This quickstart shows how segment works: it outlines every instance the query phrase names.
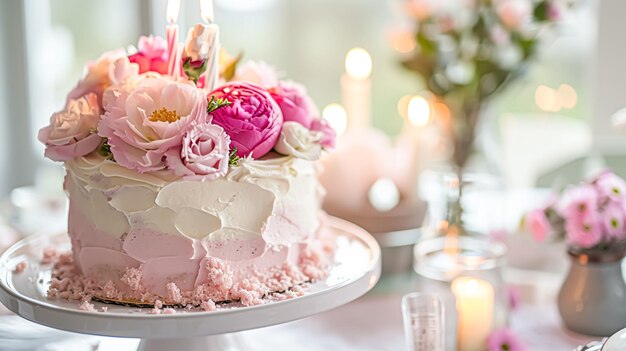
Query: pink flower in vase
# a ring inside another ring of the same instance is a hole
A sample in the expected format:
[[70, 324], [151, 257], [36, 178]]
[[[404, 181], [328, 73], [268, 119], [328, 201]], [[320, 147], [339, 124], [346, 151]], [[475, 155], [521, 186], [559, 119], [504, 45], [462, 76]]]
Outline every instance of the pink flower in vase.
[[100, 108], [97, 97], [95, 93], [91, 93], [75, 100], [69, 100], [65, 109], [52, 115], [50, 119], [50, 124], [39, 131], [38, 137], [39, 141], [46, 145], [45, 156], [55, 161], [66, 161], [92, 152], [99, 146], [103, 139], [94, 133], [100, 117]]
[[232, 82], [213, 91], [208, 95], [217, 98], [224, 98], [232, 103], [217, 110], [212, 113], [212, 123], [221, 126], [230, 137], [232, 146], [237, 148], [237, 155], [241, 157], [251, 156], [255, 158], [259, 158], [266, 154], [275, 146], [280, 134], [283, 122], [283, 116], [279, 106], [265, 89], [257, 85], [245, 83]]
[[181, 147], [170, 149], [166, 155], [166, 162], [169, 169], [186, 180], [194, 180], [209, 181], [224, 176], [228, 172], [230, 139], [229, 137], [220, 126], [207, 123], [198, 123], [189, 131], [183, 137]]
[[613, 201], [618, 202], [623, 202], [626, 198], [626, 182], [620, 177], [611, 172], [604, 172], [595, 179], [594, 183], [598, 191], [601, 196], [607, 197]]
[[528, 0], [495, 0], [496, 11], [502, 22], [506, 27], [517, 30], [521, 30], [526, 25], [530, 22], [532, 16], [533, 6], [532, 1]]
[[505, 328], [493, 331], [488, 337], [487, 342], [487, 351], [526, 351], [527, 349], [525, 345], [522, 341], [512, 330]]
[[579, 186], [568, 188], [563, 194], [558, 204], [558, 208], [561, 215], [566, 219], [570, 219], [597, 212], [598, 208], [598, 194], [595, 188], [592, 185], [584, 184]]
[[546, 240], [551, 229], [549, 221], [543, 209], [539, 209], [531, 211], [527, 214], [525, 219], [526, 229], [532, 233], [534, 239], [538, 242], [542, 242]]
[[194, 123], [205, 123], [207, 118], [207, 103], [206, 96], [198, 89], [194, 85], [175, 81], [157, 76], [143, 77], [133, 85], [128, 82], [119, 86], [113, 86], [107, 93], [107, 101], [104, 105], [105, 112], [97, 127], [100, 135], [107, 138], [114, 158], [121, 165], [127, 168], [136, 170], [141, 173], [151, 171], [161, 170], [166, 166], [164, 161], [166, 152], [175, 147], [179, 147], [184, 134], [191, 129]]
[[597, 212], [587, 212], [565, 219], [565, 227], [567, 238], [569, 243], [582, 248], [591, 248], [600, 242], [602, 238], [603, 227]]
[[626, 216], [626, 212], [623, 203], [611, 202], [606, 204], [604, 209], [600, 215], [603, 229], [603, 232], [610, 238], [623, 239], [626, 234], [625, 222]]
[[167, 43], [163, 38], [151, 35], [149, 36], [141, 36], [138, 43], [138, 52], [129, 56], [128, 58], [130, 62], [138, 64], [140, 74], [150, 71], [162, 74], [167, 74], [168, 70]]

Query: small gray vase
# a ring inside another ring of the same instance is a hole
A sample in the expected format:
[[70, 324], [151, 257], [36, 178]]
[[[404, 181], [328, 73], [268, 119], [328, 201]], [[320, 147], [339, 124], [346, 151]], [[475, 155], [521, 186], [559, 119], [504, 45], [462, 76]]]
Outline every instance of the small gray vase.
[[626, 326], [626, 286], [622, 272], [622, 260], [624, 256], [623, 252], [609, 252], [590, 254], [569, 250], [568, 253], [571, 259], [571, 264], [569, 272], [560, 290], [558, 297], [558, 306], [561, 317], [567, 328], [578, 333], [596, 336], [609, 336]]

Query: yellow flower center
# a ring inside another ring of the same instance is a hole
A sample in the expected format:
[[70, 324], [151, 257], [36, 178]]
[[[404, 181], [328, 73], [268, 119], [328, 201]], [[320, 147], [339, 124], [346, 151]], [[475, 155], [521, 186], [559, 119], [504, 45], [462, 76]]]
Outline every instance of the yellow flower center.
[[182, 116], [178, 115], [176, 111], [176, 110], [171, 111], [164, 107], [163, 108], [156, 110], [150, 115], [149, 120], [153, 122], [165, 122], [172, 123], [178, 121]]

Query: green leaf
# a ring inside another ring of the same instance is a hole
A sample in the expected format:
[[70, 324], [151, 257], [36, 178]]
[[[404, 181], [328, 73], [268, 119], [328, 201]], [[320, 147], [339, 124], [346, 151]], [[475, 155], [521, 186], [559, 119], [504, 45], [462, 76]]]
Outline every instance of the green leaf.
[[542, 1], [538, 2], [534, 9], [533, 14], [536, 20], [542, 22], [542, 21], [546, 21], [548, 20], [548, 16], [549, 8], [548, 1]]
[[217, 99], [213, 96], [211, 96], [210, 100], [208, 103], [207, 113], [210, 114], [216, 110], [223, 107], [231, 105], [231, 102], [226, 99], [222, 98]]
[[198, 83], [197, 82], [201, 76], [206, 70], [208, 64], [208, 60], [204, 60], [203, 64], [199, 67], [192, 67], [191, 62], [191, 58], [187, 58], [183, 63], [183, 69], [188, 78], [194, 81], [194, 83]]
[[421, 32], [417, 32], [417, 42], [421, 48], [421, 52], [426, 55], [430, 55], [435, 54], [437, 50], [437, 46], [435, 42], [427, 37]]
[[109, 160], [115, 161], [113, 155], [111, 151], [110, 145], [108, 143], [108, 139], [106, 138], [104, 138], [104, 140], [99, 149], [98, 150], [99, 154]]
[[229, 156], [229, 166], [233, 167], [238, 166], [241, 158], [237, 155], [237, 148], [235, 147], [230, 151]]

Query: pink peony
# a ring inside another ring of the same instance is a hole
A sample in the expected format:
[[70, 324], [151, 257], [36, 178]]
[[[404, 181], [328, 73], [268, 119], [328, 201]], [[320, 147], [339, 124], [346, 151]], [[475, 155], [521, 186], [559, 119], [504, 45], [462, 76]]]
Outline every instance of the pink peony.
[[180, 146], [183, 134], [190, 130], [194, 122], [201, 123], [206, 121], [207, 100], [203, 93], [193, 85], [175, 81], [157, 76], [142, 76], [137, 82], [129, 81], [119, 85], [113, 86], [106, 92], [105, 112], [98, 126], [99, 135], [107, 138], [115, 160], [124, 167], [143, 172], [159, 170], [165, 167], [164, 158], [165, 154], [169, 149]]
[[531, 232], [535, 240], [539, 242], [543, 242], [547, 237], [549, 233], [550, 229], [550, 224], [543, 208], [538, 210], [534, 210], [528, 213], [525, 220], [527, 230]]
[[228, 136], [220, 126], [206, 123], [194, 124], [194, 127], [184, 135], [181, 147], [170, 149], [166, 155], [166, 162], [169, 169], [173, 170], [175, 174], [181, 176], [186, 180], [212, 180], [225, 175], [228, 171], [230, 138]]
[[321, 142], [322, 146], [327, 149], [331, 149], [335, 147], [336, 137], [336, 131], [329, 124], [326, 120], [319, 118], [314, 118], [311, 123], [310, 129], [313, 131], [318, 131], [322, 132], [324, 136]]
[[230, 137], [232, 146], [237, 148], [237, 156], [244, 157], [250, 155], [254, 158], [260, 158], [272, 149], [280, 136], [283, 120], [283, 116], [279, 106], [265, 89], [255, 84], [241, 83], [234, 82], [223, 86], [208, 94], [217, 98], [224, 98], [231, 102], [231, 105], [220, 108], [212, 113], [213, 123], [221, 126]]
[[248, 61], [237, 68], [235, 76], [231, 81], [235, 81], [253, 83], [267, 88], [276, 87], [279, 83], [279, 75], [276, 69], [272, 66], [262, 61], [257, 62], [253, 61]]
[[505, 328], [493, 331], [488, 337], [487, 342], [487, 351], [523, 351], [528, 350], [524, 344], [521, 340], [512, 330]]
[[600, 215], [602, 224], [603, 232], [611, 238], [621, 239], [625, 236], [626, 232], [625, 223], [626, 216], [626, 212], [623, 204], [615, 202], [609, 202], [606, 206], [603, 211]]
[[130, 62], [138, 64], [139, 68], [139, 73], [144, 73], [150, 71], [156, 72], [162, 74], [168, 74], [167, 42], [163, 38], [150, 35], [152, 36], [141, 36], [138, 45], [138, 52], [128, 57]]
[[313, 117], [320, 114], [314, 103], [308, 95], [304, 86], [293, 82], [280, 81], [277, 87], [271, 88], [269, 90], [272, 96], [279, 106], [282, 112], [284, 121], [287, 122], [289, 121], [296, 122], [309, 129], [310, 129]]
[[594, 183], [600, 195], [608, 198], [616, 202], [623, 202], [626, 198], [626, 182], [620, 177], [611, 172], [605, 172], [600, 175], [596, 178]]
[[126, 56], [125, 50], [121, 49], [116, 50], [104, 53], [100, 58], [93, 62], [89, 62], [86, 67], [86, 74], [70, 92], [67, 97], [67, 101], [74, 99], [77, 99], [89, 93], [95, 93], [100, 101], [102, 97], [102, 93], [112, 84], [110, 77], [110, 73], [113, 65], [117, 60]]
[[602, 235], [603, 229], [602, 224], [598, 215], [595, 211], [581, 214], [576, 217], [566, 218], [565, 228], [568, 241], [572, 244], [582, 248], [590, 248], [599, 243], [602, 239]]
[[96, 149], [100, 144], [102, 140], [98, 135], [92, 134], [96, 127], [100, 116], [100, 108], [98, 103], [98, 99], [95, 93], [91, 93], [75, 100], [69, 100], [64, 110], [53, 114], [50, 119], [50, 124], [39, 131], [38, 139], [46, 145], [45, 156], [55, 161], [64, 161], [88, 154]]
[[568, 188], [563, 194], [558, 204], [559, 211], [562, 217], [567, 219], [574, 218], [590, 213], [594, 213], [597, 212], [598, 206], [598, 195], [596, 189], [591, 185], [585, 184], [579, 186]]

